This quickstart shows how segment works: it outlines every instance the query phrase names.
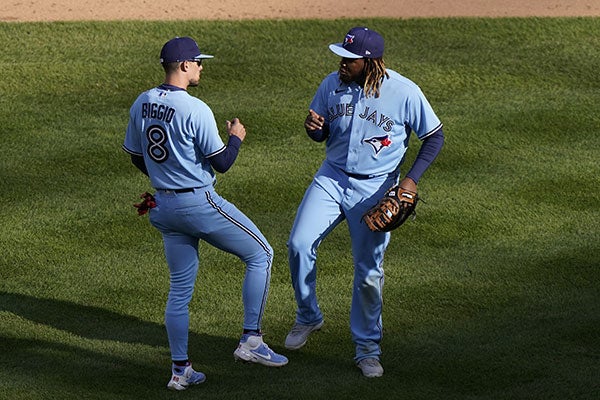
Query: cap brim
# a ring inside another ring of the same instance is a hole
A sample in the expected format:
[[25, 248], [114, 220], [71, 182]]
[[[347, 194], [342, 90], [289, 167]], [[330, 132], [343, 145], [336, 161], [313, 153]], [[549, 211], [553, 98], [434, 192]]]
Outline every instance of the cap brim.
[[214, 58], [214, 56], [212, 55], [205, 54], [201, 54], [193, 58], [195, 60], [203, 59], [207, 59]]
[[334, 44], [330, 44], [329, 47], [330, 50], [337, 55], [344, 58], [349, 58], [356, 59], [363, 58], [363, 56], [358, 55], [351, 52], [343, 48], [343, 43], [336, 43]]

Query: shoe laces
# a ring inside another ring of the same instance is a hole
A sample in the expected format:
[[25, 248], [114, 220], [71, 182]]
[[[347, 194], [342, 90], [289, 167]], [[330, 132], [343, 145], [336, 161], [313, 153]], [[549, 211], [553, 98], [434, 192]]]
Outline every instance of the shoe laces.
[[293, 334], [295, 334], [305, 332], [303, 331], [307, 330], [307, 326], [299, 324], [296, 324], [292, 327], [291, 332]]
[[366, 366], [371, 367], [378, 367], [380, 366], [380, 362], [377, 359], [373, 358], [369, 358], [362, 360], [360, 363]]
[[269, 352], [271, 351], [268, 345], [263, 341], [256, 349], [257, 350], [261, 350], [261, 349], [267, 352]]

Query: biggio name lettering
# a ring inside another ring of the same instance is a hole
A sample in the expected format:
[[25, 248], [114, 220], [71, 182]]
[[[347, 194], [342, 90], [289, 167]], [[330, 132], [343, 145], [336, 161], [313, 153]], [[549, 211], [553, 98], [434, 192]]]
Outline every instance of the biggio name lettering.
[[162, 104], [152, 103], [143, 103], [141, 108], [142, 112], [142, 118], [148, 118], [160, 120], [169, 123], [171, 122], [175, 113], [175, 109]]

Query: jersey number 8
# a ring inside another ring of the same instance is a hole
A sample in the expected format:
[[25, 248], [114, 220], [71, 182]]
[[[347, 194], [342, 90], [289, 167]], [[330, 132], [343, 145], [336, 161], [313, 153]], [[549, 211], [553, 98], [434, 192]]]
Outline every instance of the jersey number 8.
[[147, 152], [151, 159], [157, 163], [161, 163], [166, 161], [169, 156], [169, 152], [165, 145], [168, 140], [168, 136], [162, 127], [157, 125], [153, 125], [147, 129], [146, 134], [148, 141], [148, 145]]

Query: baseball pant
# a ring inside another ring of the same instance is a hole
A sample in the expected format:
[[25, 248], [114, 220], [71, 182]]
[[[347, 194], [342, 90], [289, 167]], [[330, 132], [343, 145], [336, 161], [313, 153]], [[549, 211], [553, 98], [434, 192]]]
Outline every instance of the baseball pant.
[[165, 323], [173, 360], [188, 360], [189, 304], [193, 294], [199, 261], [198, 248], [200, 239], [222, 250], [237, 256], [244, 262], [246, 269], [242, 289], [244, 312], [243, 329], [260, 330], [262, 317], [268, 294], [273, 256], [272, 248], [255, 224], [232, 204], [217, 194], [211, 186], [184, 193], [176, 193], [172, 191], [157, 191], [155, 196], [157, 207], [150, 210], [150, 221], [162, 234], [166, 259], [170, 273], [170, 286], [165, 313]]
[[296, 323], [310, 325], [321, 322], [323, 316], [318, 304], [316, 290], [317, 263], [316, 263], [318, 247], [327, 235], [346, 218], [350, 234], [354, 268], [352, 301], [350, 315], [350, 323], [352, 338], [356, 346], [356, 361], [369, 357], [378, 357], [381, 353], [379, 344], [382, 337], [382, 291], [384, 279], [383, 261], [385, 250], [389, 242], [390, 234], [381, 232], [375, 233], [370, 231], [362, 219], [363, 214], [378, 201], [388, 189], [397, 182], [398, 176], [394, 174], [367, 179], [355, 179], [325, 161], [306, 191], [297, 213], [288, 242], [288, 252], [291, 278], [297, 304]]

